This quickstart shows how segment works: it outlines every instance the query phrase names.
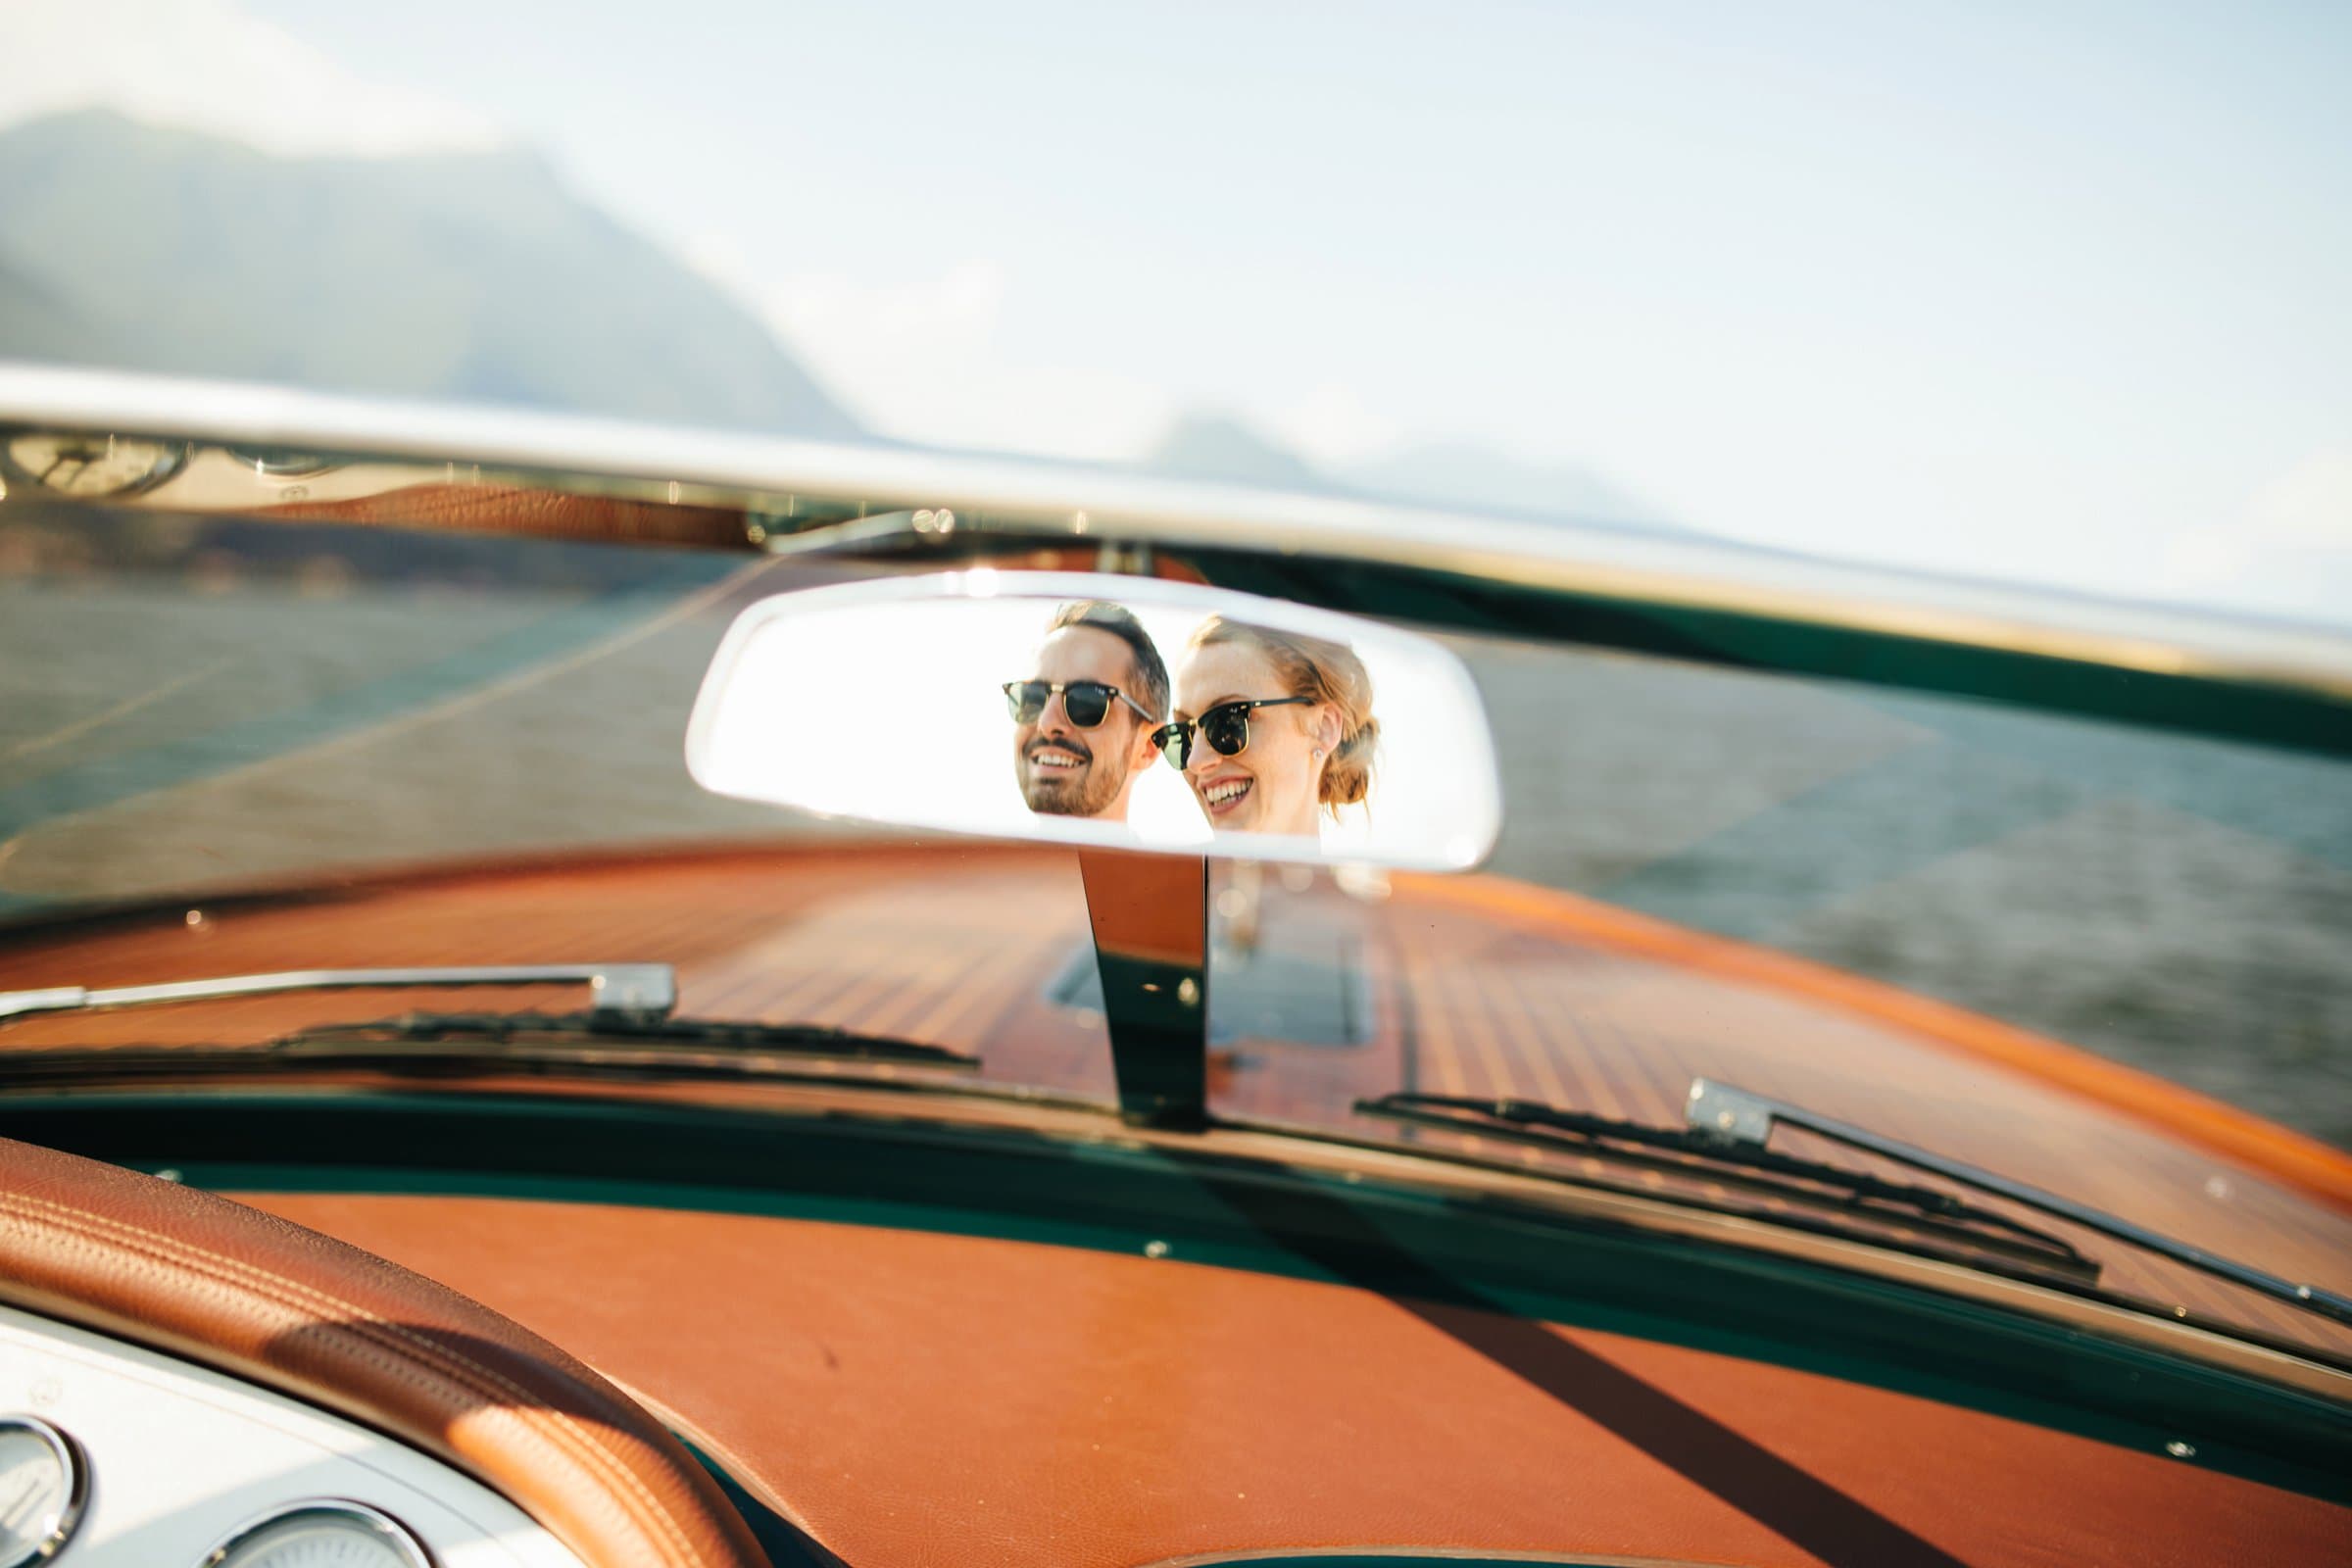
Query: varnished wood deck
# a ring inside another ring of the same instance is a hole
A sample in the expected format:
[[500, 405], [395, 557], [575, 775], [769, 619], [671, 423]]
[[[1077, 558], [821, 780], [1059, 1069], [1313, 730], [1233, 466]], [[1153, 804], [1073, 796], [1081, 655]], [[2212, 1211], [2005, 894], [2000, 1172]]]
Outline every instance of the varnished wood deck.
[[[1233, 1039], [1212, 1059], [1212, 1092], [1220, 1111], [1396, 1136], [1348, 1112], [1354, 1098], [1399, 1088], [1534, 1098], [1652, 1122], [1677, 1123], [1690, 1079], [1700, 1074], [1779, 1097], [2064, 1194], [2297, 1280], [2352, 1291], [2352, 1216], [2323, 1195], [2352, 1190], [2352, 1159], [1964, 1015], [1552, 894], [1476, 879], [1400, 880], [1385, 898], [1345, 895], [1327, 879], [1267, 872], [1256, 921], [1269, 950], [1337, 928], [1353, 933], [1372, 1001], [1369, 1038], [1355, 1046]], [[0, 988], [126, 984], [301, 966], [661, 960], [678, 966], [682, 1009], [699, 1014], [814, 1022], [912, 1037], [979, 1054], [989, 1076], [1110, 1098], [1111, 1076], [1100, 1018], [1054, 1003], [1048, 989], [1084, 942], [1084, 906], [1074, 859], [1063, 852], [837, 845], [459, 871], [355, 886], [328, 896], [170, 911], [0, 946]], [[0, 1076], [8, 1048], [261, 1041], [308, 1025], [441, 1007], [577, 1006], [578, 995], [551, 991], [298, 994], [0, 1023]], [[2106, 1285], [2160, 1303], [2352, 1356], [2352, 1332], [2087, 1234], [2076, 1243], [2106, 1265]], [[1586, 1173], [1666, 1192], [1678, 1181], [1582, 1161]], [[1811, 1151], [1849, 1164], [1861, 1157], [1827, 1146]], [[1491, 1143], [1481, 1152], [1535, 1158]]]

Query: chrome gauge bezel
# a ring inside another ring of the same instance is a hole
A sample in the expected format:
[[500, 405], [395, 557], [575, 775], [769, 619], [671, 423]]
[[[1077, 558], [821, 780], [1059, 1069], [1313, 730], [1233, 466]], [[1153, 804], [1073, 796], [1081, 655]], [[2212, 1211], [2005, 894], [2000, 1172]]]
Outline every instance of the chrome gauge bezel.
[[104, 437], [110, 444], [119, 439], [127, 439], [159, 449], [155, 465], [136, 478], [104, 490], [83, 493], [52, 482], [46, 473], [35, 472], [16, 456], [19, 444], [25, 439], [68, 438], [100, 439], [81, 432], [29, 428], [0, 430], [0, 473], [22, 479], [31, 488], [84, 502], [120, 502], [145, 495], [179, 474], [191, 461], [192, 448], [189, 442], [131, 436], [126, 438], [110, 434]]
[[250, 466], [257, 476], [285, 480], [316, 476], [344, 466], [344, 460], [298, 448], [280, 448], [242, 444], [229, 444], [220, 449], [239, 464]]
[[280, 1506], [237, 1528], [203, 1558], [195, 1568], [234, 1568], [234, 1553], [264, 1533], [294, 1520], [323, 1517], [358, 1524], [392, 1547], [405, 1568], [437, 1568], [434, 1557], [400, 1521], [372, 1506], [348, 1499], [323, 1498]]
[[0, 1417], [0, 1431], [22, 1431], [37, 1437], [57, 1456], [67, 1479], [66, 1501], [52, 1521], [47, 1536], [33, 1544], [28, 1551], [0, 1561], [0, 1568], [26, 1568], [52, 1560], [68, 1545], [81, 1523], [89, 1495], [89, 1468], [77, 1444], [65, 1432], [38, 1417], [15, 1415]]

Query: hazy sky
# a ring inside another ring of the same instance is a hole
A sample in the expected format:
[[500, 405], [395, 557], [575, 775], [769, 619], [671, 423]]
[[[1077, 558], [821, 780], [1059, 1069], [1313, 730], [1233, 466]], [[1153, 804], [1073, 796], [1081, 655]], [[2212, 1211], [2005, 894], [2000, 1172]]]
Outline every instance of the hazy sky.
[[1136, 453], [1183, 410], [1228, 411], [1326, 462], [1430, 439], [1475, 439], [1521, 460], [1585, 467], [1677, 520], [1737, 537], [1944, 569], [2352, 615], [2352, 4], [1758, 3], [1309, 5], [792, 4], [683, 0], [622, 8], [430, 0], [368, 6], [313, 0], [17, 0], [53, 26], [151, 33], [111, 65], [45, 69], [40, 92], [111, 98], [159, 118], [252, 122], [254, 140], [375, 149], [502, 135], [542, 147], [572, 185], [743, 294], [867, 423], [910, 438], [1099, 457]]

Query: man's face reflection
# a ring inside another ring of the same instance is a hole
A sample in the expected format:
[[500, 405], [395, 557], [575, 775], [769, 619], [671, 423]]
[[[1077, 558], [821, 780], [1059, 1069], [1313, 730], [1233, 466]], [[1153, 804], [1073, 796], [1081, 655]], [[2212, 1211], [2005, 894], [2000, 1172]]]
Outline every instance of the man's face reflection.
[[[1146, 724], [1134, 709], [1114, 698], [1102, 722], [1088, 730], [1071, 723], [1062, 695], [1054, 694], [1033, 723], [1015, 725], [1016, 775], [1031, 811], [1124, 821], [1133, 780], [1154, 758]], [[1094, 680], [1133, 696], [1135, 679], [1131, 650], [1118, 635], [1083, 624], [1055, 629], [1043, 644], [1031, 678], [1057, 684]]]

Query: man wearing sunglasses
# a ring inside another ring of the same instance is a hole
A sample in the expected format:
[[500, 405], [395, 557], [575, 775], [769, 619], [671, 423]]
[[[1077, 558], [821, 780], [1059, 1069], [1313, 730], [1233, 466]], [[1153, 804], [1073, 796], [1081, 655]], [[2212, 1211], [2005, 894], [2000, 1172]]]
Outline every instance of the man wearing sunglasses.
[[1109, 602], [1093, 601], [1062, 606], [1052, 620], [1029, 679], [1005, 683], [1004, 688], [1013, 721], [1016, 776], [1031, 811], [1125, 822], [1133, 782], [1150, 767], [1156, 752], [1152, 738], [1167, 712], [1170, 678], [1152, 638], [1130, 611]]

